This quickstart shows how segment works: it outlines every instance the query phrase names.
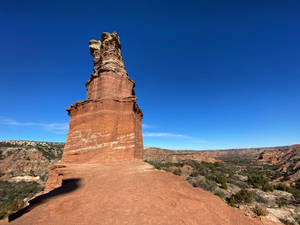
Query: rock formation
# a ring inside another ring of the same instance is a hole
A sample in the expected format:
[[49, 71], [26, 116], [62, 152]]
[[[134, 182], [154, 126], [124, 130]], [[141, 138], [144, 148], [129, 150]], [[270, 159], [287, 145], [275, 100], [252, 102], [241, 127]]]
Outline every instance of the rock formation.
[[121, 53], [121, 46], [118, 34], [114, 32], [112, 34], [104, 32], [100, 40], [91, 40], [89, 43], [90, 52], [93, 57], [94, 67], [94, 72], [86, 82], [87, 94], [86, 100], [77, 102], [66, 109], [71, 117], [69, 130], [66, 141], [62, 162], [108, 161], [114, 160], [143, 159], [143, 148], [141, 122], [143, 115], [136, 102], [136, 98], [134, 90], [135, 83], [129, 77], [125, 68]]

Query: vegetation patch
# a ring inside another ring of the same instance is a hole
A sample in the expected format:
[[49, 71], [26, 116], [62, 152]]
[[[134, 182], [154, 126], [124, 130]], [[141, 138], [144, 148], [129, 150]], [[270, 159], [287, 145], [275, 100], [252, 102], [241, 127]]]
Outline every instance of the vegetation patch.
[[32, 198], [35, 195], [43, 190], [42, 186], [35, 182], [14, 182], [0, 181], [0, 219], [1, 219], [18, 210], [24, 207], [25, 201], [23, 200]]
[[261, 207], [257, 205], [251, 210], [258, 216], [266, 216], [266, 214], [265, 210]]
[[253, 202], [254, 197], [253, 193], [245, 189], [243, 189], [241, 190], [235, 194], [232, 195], [228, 198], [226, 200], [230, 206], [231, 205], [233, 207], [237, 207], [238, 205], [245, 204], [249, 204]]

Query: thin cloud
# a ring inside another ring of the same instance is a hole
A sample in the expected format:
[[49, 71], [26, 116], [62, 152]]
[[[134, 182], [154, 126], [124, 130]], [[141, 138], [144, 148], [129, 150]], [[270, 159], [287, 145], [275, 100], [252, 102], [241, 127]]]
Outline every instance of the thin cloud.
[[153, 126], [148, 124], [143, 123], [142, 126], [143, 129], [146, 129], [153, 128]]
[[192, 137], [180, 134], [167, 133], [153, 132], [147, 132], [143, 133], [143, 136], [148, 137], [173, 137], [186, 138], [190, 138]]
[[196, 143], [207, 143], [207, 141], [202, 139], [197, 138], [190, 136], [182, 134], [167, 133], [157, 132], [144, 132], [143, 135], [143, 137], [156, 137], [161, 138], [159, 137], [163, 138], [166, 137], [166, 138], [170, 137], [171, 138], [177, 138], [188, 139]]
[[68, 130], [68, 123], [45, 123], [27, 122], [21, 122], [14, 120], [2, 118], [0, 118], [0, 124], [4, 125], [15, 126], [32, 126], [39, 127], [45, 130], [57, 132], [55, 133], [62, 133]]
[[49, 123], [47, 124], [42, 124], [46, 130], [59, 130], [63, 131], [68, 130], [68, 123]]

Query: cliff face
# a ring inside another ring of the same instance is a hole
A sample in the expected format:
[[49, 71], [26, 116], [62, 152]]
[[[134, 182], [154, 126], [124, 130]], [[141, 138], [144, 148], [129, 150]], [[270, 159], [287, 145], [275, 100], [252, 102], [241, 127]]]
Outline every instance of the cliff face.
[[133, 89], [135, 84], [129, 77], [125, 69], [121, 53], [121, 44], [117, 33], [103, 33], [100, 40], [91, 40], [89, 46], [94, 64], [94, 72], [86, 83], [87, 91], [87, 96], [86, 100], [77, 102], [66, 109], [71, 117], [69, 130], [63, 156], [63, 162], [109, 161], [114, 160], [143, 159], [143, 147], [141, 123], [143, 115], [136, 102], [136, 97]]

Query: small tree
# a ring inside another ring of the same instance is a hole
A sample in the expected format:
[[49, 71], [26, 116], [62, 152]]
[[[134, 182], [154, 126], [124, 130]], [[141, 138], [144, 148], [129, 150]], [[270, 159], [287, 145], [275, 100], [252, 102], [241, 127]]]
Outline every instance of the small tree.
[[231, 197], [226, 199], [228, 204], [234, 207], [235, 207], [240, 204], [248, 204], [252, 202], [253, 200], [253, 193], [245, 189], [243, 189], [238, 192], [238, 193], [231, 195]]

